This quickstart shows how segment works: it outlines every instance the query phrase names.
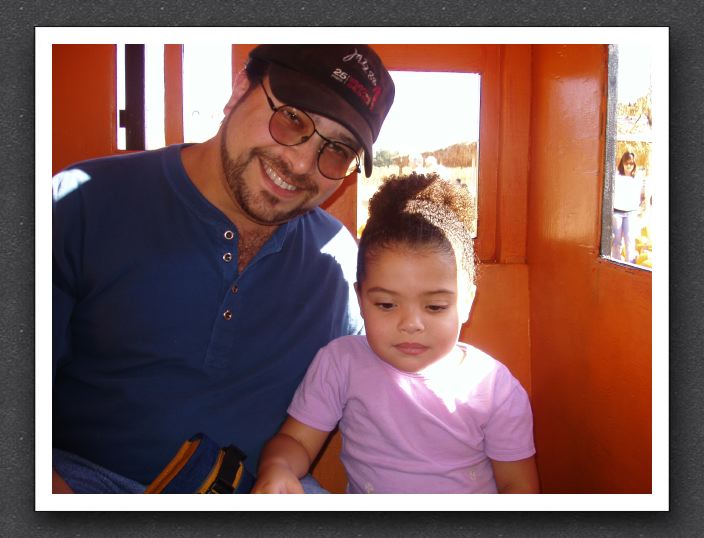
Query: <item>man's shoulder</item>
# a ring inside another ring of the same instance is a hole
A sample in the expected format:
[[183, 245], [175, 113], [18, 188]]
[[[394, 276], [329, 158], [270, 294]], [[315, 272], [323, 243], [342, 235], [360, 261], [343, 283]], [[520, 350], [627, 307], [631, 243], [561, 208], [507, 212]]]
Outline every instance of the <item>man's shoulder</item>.
[[152, 161], [159, 162], [164, 154], [170, 147], [166, 147], [155, 150], [150, 150], [120, 153], [83, 160], [72, 164], [66, 167], [64, 171], [77, 169], [94, 170], [110, 169], [127, 167], [142, 166]]
[[118, 191], [132, 188], [132, 185], [139, 185], [140, 189], [144, 189], [148, 184], [149, 180], [159, 177], [163, 168], [163, 158], [169, 148], [162, 149], [118, 154], [89, 159], [71, 164], [56, 174], [52, 179], [54, 198], [56, 202], [78, 188], [85, 194], [92, 196], [99, 194], [110, 196], [115, 196]]
[[356, 257], [357, 243], [351, 233], [342, 222], [324, 210], [318, 207], [308, 212], [297, 219], [296, 232], [313, 239], [314, 248], [322, 253], [328, 254], [336, 257], [341, 253], [348, 253], [353, 252]]
[[344, 227], [343, 223], [325, 210], [320, 207], [316, 207], [301, 216], [301, 220], [313, 226], [329, 228], [340, 230], [339, 229]]

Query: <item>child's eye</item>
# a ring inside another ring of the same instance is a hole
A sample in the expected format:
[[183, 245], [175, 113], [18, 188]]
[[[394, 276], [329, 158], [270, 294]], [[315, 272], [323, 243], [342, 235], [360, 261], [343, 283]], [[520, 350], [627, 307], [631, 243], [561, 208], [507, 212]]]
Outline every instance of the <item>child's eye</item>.
[[384, 311], [388, 311], [393, 309], [394, 305], [395, 304], [391, 303], [377, 302], [376, 304], [375, 302], [375, 306]]
[[428, 305], [426, 308], [432, 313], [437, 313], [445, 311], [449, 307], [446, 305]]

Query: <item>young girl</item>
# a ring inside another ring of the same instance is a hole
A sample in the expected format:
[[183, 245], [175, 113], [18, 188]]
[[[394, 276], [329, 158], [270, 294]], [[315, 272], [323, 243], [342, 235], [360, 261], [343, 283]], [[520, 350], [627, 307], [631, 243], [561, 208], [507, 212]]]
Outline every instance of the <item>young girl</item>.
[[[634, 263], [636, 255], [634, 241], [638, 231], [634, 229], [637, 225], [637, 214], [645, 195], [643, 182], [637, 175], [637, 166], [634, 153], [627, 151], [622, 155], [617, 168], [619, 173], [615, 176], [614, 185], [612, 227], [612, 247], [611, 252], [612, 258]], [[621, 255], [621, 248], [623, 242], [625, 253], [625, 259]]]
[[365, 323], [366, 336], [346, 336], [333, 341], [316, 355], [288, 410], [289, 418], [263, 451], [253, 493], [303, 493], [298, 479], [306, 474], [331, 430], [338, 424], [343, 438], [341, 458], [348, 476], [348, 493], [538, 493], [538, 479], [533, 456], [532, 415], [527, 394], [505, 366], [478, 350], [457, 340], [463, 323], [468, 319], [475, 290], [474, 281], [475, 267], [471, 228], [475, 211], [467, 192], [435, 176], [413, 175], [389, 179], [370, 201], [370, 216], [359, 244], [356, 291]]

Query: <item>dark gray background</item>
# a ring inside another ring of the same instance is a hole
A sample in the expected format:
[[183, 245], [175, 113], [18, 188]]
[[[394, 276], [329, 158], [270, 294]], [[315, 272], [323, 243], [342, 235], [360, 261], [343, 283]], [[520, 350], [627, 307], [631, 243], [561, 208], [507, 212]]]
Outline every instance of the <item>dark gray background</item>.
[[[299, 0], [295, 2], [250, 0], [232, 2], [138, 1], [108, 2], [4, 1], [0, 8], [0, 111], [0, 144], [2, 160], [0, 227], [1, 288], [0, 337], [2, 356], [0, 414], [2, 418], [0, 528], [1, 536], [231, 536], [546, 536], [694, 536], [704, 529], [702, 477], [702, 369], [698, 361], [702, 344], [701, 246], [702, 222], [701, 156], [704, 115], [701, 94], [703, 53], [700, 40], [703, 7], [695, 2], [531, 1], [366, 1], [344, 2]], [[592, 513], [569, 512], [499, 513], [370, 513], [264, 513], [34, 512], [34, 30], [34, 26], [670, 26], [670, 250], [673, 263], [670, 267], [670, 512]]]

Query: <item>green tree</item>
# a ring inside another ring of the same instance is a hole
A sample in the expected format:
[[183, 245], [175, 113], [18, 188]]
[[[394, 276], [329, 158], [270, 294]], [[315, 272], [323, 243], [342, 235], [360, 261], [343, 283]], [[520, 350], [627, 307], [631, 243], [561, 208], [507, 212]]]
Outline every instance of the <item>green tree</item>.
[[392, 152], [388, 150], [379, 150], [374, 153], [373, 164], [374, 166], [381, 167], [391, 166], [394, 162], [394, 158], [398, 157], [399, 153], [397, 152]]

